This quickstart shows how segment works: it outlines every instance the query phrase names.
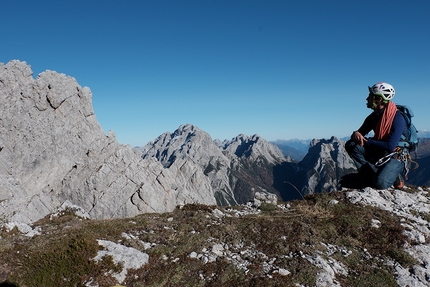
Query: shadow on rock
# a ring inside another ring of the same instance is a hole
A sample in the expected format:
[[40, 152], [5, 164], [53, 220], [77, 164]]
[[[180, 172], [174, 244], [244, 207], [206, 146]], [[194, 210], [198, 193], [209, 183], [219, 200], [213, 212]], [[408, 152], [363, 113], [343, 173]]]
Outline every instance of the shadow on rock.
[[343, 188], [360, 189], [371, 186], [371, 179], [362, 175], [358, 173], [353, 173], [345, 175], [341, 178], [340, 183], [341, 187]]

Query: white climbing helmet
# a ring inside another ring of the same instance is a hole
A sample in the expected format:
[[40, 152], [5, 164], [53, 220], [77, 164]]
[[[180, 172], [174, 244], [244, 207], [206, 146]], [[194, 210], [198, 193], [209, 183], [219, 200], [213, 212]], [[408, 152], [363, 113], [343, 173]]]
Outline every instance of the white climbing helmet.
[[368, 87], [370, 93], [380, 96], [383, 98], [384, 102], [387, 102], [393, 99], [395, 94], [395, 91], [393, 86], [385, 82], [380, 82], [376, 84], [375, 83], [372, 87]]

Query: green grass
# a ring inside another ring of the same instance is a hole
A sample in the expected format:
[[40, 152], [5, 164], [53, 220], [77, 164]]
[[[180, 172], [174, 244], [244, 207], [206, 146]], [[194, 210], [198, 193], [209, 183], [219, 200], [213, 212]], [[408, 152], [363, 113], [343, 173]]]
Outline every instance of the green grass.
[[[145, 214], [133, 218], [109, 220], [82, 220], [69, 213], [52, 219], [45, 218], [35, 224], [42, 228], [42, 235], [31, 238], [24, 237], [17, 232], [1, 233], [0, 246], [0, 262], [7, 262], [6, 267], [0, 264], [0, 283], [6, 280], [19, 286], [83, 286], [91, 280], [101, 286], [112, 286], [117, 283], [111, 274], [122, 269], [108, 256], [98, 263], [92, 260], [100, 248], [96, 239], [110, 240], [149, 253], [149, 263], [138, 270], [129, 270], [125, 285], [129, 287], [136, 286], [293, 286], [297, 283], [308, 286], [314, 285], [319, 270], [299, 254], [313, 255], [317, 251], [324, 253], [326, 249], [322, 243], [343, 247], [351, 251], [349, 257], [336, 253], [331, 256], [344, 264], [349, 269], [349, 276], [336, 278], [346, 286], [396, 286], [395, 278], [390, 267], [380, 263], [382, 258], [389, 258], [408, 268], [417, 262], [401, 249], [407, 241], [398, 217], [376, 208], [359, 206], [350, 204], [343, 193], [323, 193], [306, 197], [302, 200], [289, 202], [291, 209], [280, 209], [272, 204], [263, 204], [258, 214], [234, 216], [232, 210], [239, 210], [243, 207], [220, 207], [197, 205], [188, 205], [165, 214]], [[247, 272], [239, 268], [227, 257], [219, 257], [216, 261], [209, 263], [187, 256], [192, 252], [202, 253], [203, 248], [209, 249], [216, 243], [226, 244], [228, 251], [240, 255], [241, 259], [248, 261]], [[275, 259], [275, 266], [291, 271], [288, 277], [265, 272], [263, 265], [271, 258]], [[212, 214], [215, 207], [229, 215], [219, 218]], [[371, 227], [371, 219], [377, 219], [382, 222], [380, 229]], [[156, 243], [152, 248], [145, 250], [142, 242]], [[121, 236], [123, 232], [131, 234], [136, 238], [125, 239]], [[253, 254], [240, 253], [241, 250], [255, 250]], [[370, 259], [363, 255], [365, 249], [372, 255]], [[339, 200], [339, 204], [328, 204], [331, 199]]]

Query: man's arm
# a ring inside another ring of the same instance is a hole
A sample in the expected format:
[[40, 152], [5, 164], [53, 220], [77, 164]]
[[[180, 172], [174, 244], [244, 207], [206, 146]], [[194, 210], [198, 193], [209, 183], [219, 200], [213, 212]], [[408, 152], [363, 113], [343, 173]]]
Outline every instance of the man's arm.
[[398, 112], [397, 112], [393, 120], [393, 123], [387, 140], [383, 141], [379, 141], [372, 139], [368, 139], [366, 144], [368, 145], [375, 146], [379, 147], [386, 150], [386, 151], [391, 152], [397, 147], [404, 129], [406, 125], [405, 119], [404, 119], [403, 115]]
[[357, 144], [364, 146], [367, 140], [365, 137], [373, 128], [373, 122], [372, 124], [373, 118], [373, 113], [372, 113], [365, 119], [362, 125], [358, 130], [353, 132], [351, 136], [351, 139]]

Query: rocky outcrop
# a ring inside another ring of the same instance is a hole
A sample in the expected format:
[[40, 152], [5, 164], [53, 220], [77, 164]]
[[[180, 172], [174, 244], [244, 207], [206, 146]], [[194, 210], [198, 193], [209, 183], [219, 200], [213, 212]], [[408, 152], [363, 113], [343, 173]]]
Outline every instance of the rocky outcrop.
[[311, 141], [308, 153], [299, 164], [295, 162], [284, 163], [277, 167], [278, 183], [277, 189], [279, 190], [284, 200], [302, 199], [305, 195], [322, 192], [327, 192], [339, 190], [341, 181], [343, 176], [352, 173], [356, 173], [356, 167], [344, 148], [344, 141], [340, 140], [335, 137], [333, 137], [328, 140], [324, 139], [315, 139]]
[[[163, 212], [172, 210], [176, 205], [194, 202], [214, 204], [215, 200], [208, 181], [194, 165], [180, 162], [169, 169], [164, 168], [156, 159], [142, 159], [128, 146], [118, 144], [112, 131], [106, 136], [97, 120], [92, 107], [90, 88], [79, 86], [74, 78], [51, 71], [45, 71], [33, 80], [31, 68], [24, 62], [12, 61], [5, 65], [0, 65], [0, 99], [2, 103], [0, 114], [0, 217], [12, 221], [31, 222], [57, 210], [66, 200], [81, 207], [93, 218], [127, 217], [146, 212]], [[191, 185], [188, 178], [180, 178], [184, 171], [195, 171], [195, 177], [203, 179], [199, 185]]]
[[[365, 247], [359, 250], [345, 246], [339, 246], [326, 242], [320, 242], [321, 248], [306, 252], [300, 251], [293, 253], [278, 255], [283, 258], [289, 260], [300, 257], [316, 267], [315, 286], [321, 287], [328, 286], [344, 286], [339, 282], [339, 278], [346, 278], [357, 275], [338, 258], [347, 258], [359, 254], [361, 259], [370, 262], [377, 259], [381, 265], [388, 265], [392, 271], [398, 286], [428, 286], [430, 270], [430, 248], [428, 241], [430, 234], [428, 215], [430, 211], [430, 201], [427, 190], [420, 188], [415, 192], [408, 188], [404, 191], [395, 189], [383, 190], [375, 190], [371, 188], [367, 188], [360, 190], [343, 189], [345, 197], [350, 204], [365, 206], [372, 206], [386, 211], [393, 216], [397, 217], [404, 229], [404, 234], [409, 240], [402, 249], [416, 261], [408, 268], [391, 259], [384, 259], [380, 254], [378, 259], [372, 256]], [[209, 264], [224, 259], [234, 264], [236, 268], [248, 274], [252, 265], [251, 260], [258, 259], [262, 264], [262, 271], [260, 275], [270, 277], [274, 274], [285, 276], [291, 275], [291, 271], [283, 268], [278, 265], [281, 260], [274, 257], [270, 257], [254, 246], [228, 244], [225, 240], [211, 237], [208, 241], [209, 248], [197, 249], [189, 253], [188, 258], [193, 259], [198, 259], [204, 264]], [[245, 215], [257, 216], [262, 211], [258, 209], [259, 203], [270, 203], [275, 208], [286, 212], [291, 211], [291, 206], [287, 204], [277, 204], [276, 199], [265, 194], [256, 192], [253, 202], [249, 202], [237, 209], [214, 209], [206, 216], [213, 219], [220, 226], [223, 218], [234, 217], [241, 217]], [[134, 250], [120, 253], [123, 262], [134, 262], [136, 256], [142, 256], [140, 251]], [[376, 218], [370, 218], [369, 228], [376, 230], [383, 227], [381, 222]], [[142, 241], [141, 245], [148, 246], [145, 250], [157, 244]], [[132, 249], [112, 242], [107, 242], [121, 249]], [[334, 207], [340, 203], [333, 198], [328, 204]], [[132, 235], [123, 233], [123, 237], [139, 238]], [[125, 263], [123, 272], [127, 272]], [[113, 251], [111, 256], [118, 256]], [[171, 258], [172, 262], [179, 259]], [[139, 262], [146, 262], [144, 259]], [[175, 219], [171, 217], [173, 223]], [[283, 240], [282, 236], [279, 240]]]
[[254, 192], [259, 190], [271, 193], [277, 193], [273, 186], [273, 177], [272, 170], [274, 166], [288, 160], [277, 147], [269, 143], [257, 135], [252, 136], [240, 135], [229, 141], [220, 142], [212, 139], [209, 135], [192, 124], [181, 125], [174, 133], [167, 132], [145, 146], [141, 150], [143, 159], [155, 158], [162, 163], [164, 167], [171, 169], [181, 160], [198, 166], [210, 182], [214, 194], [219, 205], [234, 205], [246, 202], [252, 198]]
[[231, 140], [226, 140], [222, 143], [220, 147], [224, 150], [241, 158], [245, 157], [252, 161], [258, 161], [264, 159], [268, 163], [276, 165], [281, 163], [285, 161], [291, 161], [291, 158], [284, 156], [279, 148], [263, 139], [260, 136], [256, 135], [249, 137], [243, 134], [241, 134]]
[[[406, 252], [417, 260], [416, 264], [409, 268], [404, 268], [398, 263], [393, 264], [393, 268], [397, 276], [397, 280], [398, 286], [429, 286], [430, 263], [430, 247], [428, 239], [430, 235], [428, 216], [430, 209], [430, 201], [428, 195], [428, 191], [418, 187], [419, 193], [413, 193], [409, 192], [407, 187], [406, 191], [396, 190], [375, 190], [369, 187], [362, 190], [353, 190], [346, 192], [347, 198], [354, 204], [359, 204], [364, 206], [369, 205], [385, 210], [399, 217], [401, 224], [405, 229], [404, 233], [407, 235], [412, 244], [408, 244], [404, 247]], [[379, 228], [380, 223], [375, 220], [374, 228]]]
[[[186, 125], [181, 125], [177, 130], [172, 133], [168, 132], [161, 135], [155, 140], [150, 142], [141, 149], [143, 159], [157, 159], [165, 167], [170, 169], [175, 167], [180, 162], [187, 162], [195, 166], [196, 172], [200, 171], [199, 175], [210, 183], [208, 188], [213, 191], [217, 200], [218, 204], [231, 205], [237, 204], [231, 188], [229, 184], [228, 173], [230, 165], [230, 161], [214, 143], [210, 135], [193, 125], [188, 124]], [[197, 176], [194, 176], [194, 185], [197, 181]], [[184, 177], [192, 178], [190, 176], [184, 174]]]
[[300, 170], [303, 175], [304, 181], [302, 190], [303, 194], [307, 194], [316, 193], [324, 191], [338, 191], [340, 179], [345, 175], [356, 171], [356, 167], [344, 148], [344, 142], [333, 136], [331, 139], [327, 140], [323, 139], [319, 140], [314, 139], [310, 144], [309, 152], [299, 164]]

